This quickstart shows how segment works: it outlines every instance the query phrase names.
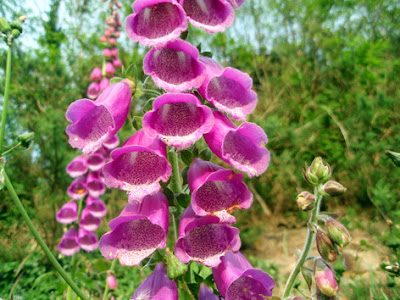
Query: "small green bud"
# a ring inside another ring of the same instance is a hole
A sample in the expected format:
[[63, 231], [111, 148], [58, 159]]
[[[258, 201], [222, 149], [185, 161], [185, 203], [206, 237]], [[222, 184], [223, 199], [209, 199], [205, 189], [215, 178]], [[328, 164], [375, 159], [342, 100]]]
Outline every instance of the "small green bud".
[[5, 18], [0, 18], [0, 31], [4, 34], [6, 34], [10, 32], [11, 30], [10, 24], [8, 22]]
[[18, 20], [19, 21], [14, 21], [10, 22], [10, 25], [11, 29], [15, 29], [19, 31], [21, 34], [23, 30], [21, 22]]
[[11, 34], [12, 34], [12, 38], [15, 39], [19, 37], [21, 33], [20, 31], [16, 29], [12, 29]]
[[334, 197], [343, 195], [347, 189], [341, 184], [339, 182], [333, 181], [328, 181], [323, 187], [323, 191], [330, 196]]
[[167, 274], [168, 278], [173, 279], [175, 279], [179, 277], [184, 275], [187, 271], [188, 269], [188, 265], [183, 263], [178, 259], [176, 257], [169, 249], [170, 248], [166, 248], [166, 257], [165, 255], [166, 260], [167, 270]]
[[310, 210], [314, 207], [315, 197], [314, 195], [306, 191], [303, 191], [296, 197], [296, 201], [298, 205], [302, 211], [306, 211]]
[[344, 225], [334, 219], [330, 218], [326, 221], [326, 227], [328, 236], [337, 244], [341, 247], [343, 247], [347, 245], [351, 242], [352, 239], [348, 231]]
[[385, 152], [386, 154], [393, 162], [397, 167], [400, 167], [400, 153], [398, 153], [391, 151], [388, 150]]
[[212, 156], [212, 151], [208, 148], [206, 148], [200, 152], [199, 157], [205, 161], [210, 161]]
[[331, 240], [327, 234], [321, 230], [318, 230], [316, 236], [316, 240], [317, 248], [319, 253], [323, 259], [329, 262], [332, 262], [336, 260], [336, 250]]
[[181, 158], [184, 163], [188, 166], [190, 166], [194, 158], [194, 156], [192, 152], [188, 150], [182, 150], [181, 153]]
[[17, 137], [17, 141], [20, 142], [22, 147], [26, 149], [28, 149], [30, 146], [34, 138], [34, 132], [30, 132], [28, 133], [22, 134]]
[[324, 183], [330, 179], [331, 175], [331, 170], [329, 165], [328, 164], [324, 164], [321, 157], [316, 157], [313, 161], [310, 167], [306, 166], [305, 170], [303, 172], [304, 177], [308, 183], [315, 186], [319, 184]]

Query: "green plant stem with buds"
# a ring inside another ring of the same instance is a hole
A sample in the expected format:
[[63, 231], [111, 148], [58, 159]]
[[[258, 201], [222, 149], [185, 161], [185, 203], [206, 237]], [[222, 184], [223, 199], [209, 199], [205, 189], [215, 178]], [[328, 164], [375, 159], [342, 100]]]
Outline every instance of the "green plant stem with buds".
[[[309, 254], [315, 239], [315, 234], [311, 228], [308, 228], [307, 235], [303, 250], [297, 263], [295, 267], [289, 277], [284, 290], [282, 299], [289, 297], [294, 284]], [[315, 187], [314, 193], [316, 201], [309, 220], [309, 224], [316, 224], [319, 213], [322, 197], [322, 195], [320, 195], [319, 188]]]
[[20, 212], [31, 232], [34, 237], [46, 255], [49, 260], [61, 276], [67, 283], [76, 293], [82, 300], [89, 300], [88, 296], [87, 296], [82, 292], [71, 278], [59, 263], [41, 237], [39, 233], [32, 222], [16, 193], [14, 188], [7, 174], [4, 170], [5, 184], [17, 208]]
[[[105, 289], [103, 295], [103, 300], [107, 300], [109, 289], [109, 287], [107, 281], [107, 275], [106, 278]], [[113, 273], [114, 270], [116, 265], [117, 259], [114, 259], [112, 262], [111, 266], [108, 272], [107, 273], [108, 276], [108, 273]]]
[[171, 148], [168, 152], [168, 159], [171, 164], [172, 168], [172, 171], [170, 185], [172, 191], [176, 194], [180, 194], [181, 192], [181, 184], [179, 168], [178, 155], [175, 149]]
[[[5, 184], [15, 205], [21, 214], [32, 234], [46, 255], [49, 260], [61, 276], [67, 283], [76, 293], [82, 300], [87, 300], [89, 299], [78, 287], [75, 283], [69, 276], [56, 259], [51, 251], [41, 237], [31, 220], [19, 198], [5, 170], [4, 171], [4, 178]], [[0, 153], [2, 153], [3, 147], [7, 114], [11, 76], [11, 43], [8, 48], [7, 60], [6, 69], [6, 80], [3, 107], [1, 122], [0, 135]]]

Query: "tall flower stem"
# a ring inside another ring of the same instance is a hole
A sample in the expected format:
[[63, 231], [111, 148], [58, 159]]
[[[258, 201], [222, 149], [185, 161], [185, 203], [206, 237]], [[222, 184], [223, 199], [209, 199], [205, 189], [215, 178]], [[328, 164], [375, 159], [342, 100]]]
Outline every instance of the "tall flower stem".
[[59, 263], [43, 240], [32, 222], [15, 191], [15, 190], [6, 172], [4, 171], [5, 184], [15, 205], [21, 214], [25, 221], [32, 234], [44, 252], [51, 263], [55, 268], [60, 275], [82, 300], [89, 300], [89, 298], [86, 294], [82, 292], [71, 278]]
[[172, 168], [172, 172], [170, 186], [172, 191], [176, 194], [182, 193], [181, 192], [181, 185], [179, 167], [178, 159], [178, 155], [175, 149], [171, 148], [168, 152], [168, 159], [171, 164]]
[[9, 93], [11, 77], [11, 60], [12, 54], [11, 49], [11, 45], [9, 45], [8, 50], [7, 56], [6, 71], [6, 76], [5, 89], [3, 107], [2, 115], [1, 119], [0, 138], [0, 154], [1, 152], [2, 154], [5, 131], [6, 120], [7, 114], [8, 101], [9, 97]]
[[[75, 276], [77, 261], [77, 253], [72, 256], [71, 265], [70, 263], [71, 268], [70, 275], [72, 280], [74, 280]], [[80, 220], [80, 218], [83, 206], [83, 199], [79, 200], [77, 201], [79, 201], [78, 212], [78, 220]], [[72, 290], [70, 286], [68, 286], [67, 299], [67, 300], [71, 300], [72, 298]]]
[[[285, 287], [282, 299], [289, 297], [292, 289], [297, 277], [309, 254], [315, 239], [315, 234], [310, 227], [307, 229], [307, 235], [303, 250], [301, 255], [295, 267], [289, 277]], [[316, 223], [320, 208], [322, 197], [322, 195], [319, 195], [318, 187], [315, 187], [314, 193], [316, 201], [309, 220], [309, 223], [312, 224]]]
[[[103, 295], [103, 300], [106, 300], [108, 296], [109, 288], [107, 281], [106, 279], [105, 289]], [[112, 273], [114, 271], [117, 260], [118, 259], [114, 259], [112, 262], [111, 266], [107, 274], [110, 273]]]

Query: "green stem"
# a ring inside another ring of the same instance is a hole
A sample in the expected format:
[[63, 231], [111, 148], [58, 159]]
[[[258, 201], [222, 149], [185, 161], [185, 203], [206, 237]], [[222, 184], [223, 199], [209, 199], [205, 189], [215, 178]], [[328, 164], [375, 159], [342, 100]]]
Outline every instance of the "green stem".
[[[70, 275], [72, 280], [74, 280], [75, 276], [77, 261], [77, 253], [72, 256], [71, 265], [70, 263], [71, 268]], [[83, 199], [79, 200], [78, 199], [79, 204], [78, 209], [78, 220], [80, 220], [80, 218], [83, 206]], [[70, 286], [68, 286], [67, 299], [68, 300], [72, 300], [72, 290]]]
[[[108, 283], [107, 282], [107, 278], [106, 280], [105, 289], [103, 295], [103, 300], [106, 300], [108, 295], [109, 289]], [[118, 259], [114, 259], [108, 272], [107, 273], [108, 276], [108, 273], [113, 273], [117, 260]]]
[[171, 190], [176, 194], [180, 194], [181, 192], [181, 185], [179, 168], [178, 155], [174, 148], [171, 148], [168, 152], [168, 159], [172, 166], [172, 172], [170, 184]]
[[8, 177], [7, 173], [4, 170], [4, 177], [6, 186], [15, 205], [21, 214], [30, 230], [32, 234], [42, 249], [51, 263], [55, 268], [60, 275], [82, 300], [89, 300], [89, 298], [86, 294], [81, 291], [75, 283], [69, 276], [59, 263], [45, 243], [38, 232], [27, 213], [20, 200], [16, 193], [14, 188]]
[[182, 285], [184, 289], [185, 289], [189, 296], [192, 300], [196, 300], [196, 299], [189, 288], [187, 284], [184, 280], [181, 280]]
[[173, 226], [173, 228], [175, 243], [176, 243], [178, 239], [177, 226], [175, 215], [173, 212], [171, 214]]
[[[292, 289], [297, 277], [301, 270], [301, 268], [306, 260], [312, 247], [315, 237], [315, 233], [308, 227], [307, 235], [303, 250], [301, 255], [295, 267], [289, 277], [285, 287], [282, 299], [289, 297]], [[321, 199], [322, 201], [322, 195], [319, 195], [318, 188], [319, 187], [315, 187], [314, 195], [316, 200], [314, 208], [311, 213], [310, 220], [309, 218], [309, 223], [312, 224], [316, 223], [320, 209]]]
[[2, 115], [1, 121], [0, 136], [0, 153], [2, 153], [4, 139], [6, 120], [9, 95], [10, 84], [11, 78], [11, 59], [12, 55], [11, 50], [11, 45], [9, 45], [8, 50], [6, 68], [6, 79], [5, 88], [4, 99]]
[[21, 142], [18, 142], [17, 144], [12, 147], [1, 154], [1, 156], [3, 156], [7, 154], [13, 150], [21, 145]]

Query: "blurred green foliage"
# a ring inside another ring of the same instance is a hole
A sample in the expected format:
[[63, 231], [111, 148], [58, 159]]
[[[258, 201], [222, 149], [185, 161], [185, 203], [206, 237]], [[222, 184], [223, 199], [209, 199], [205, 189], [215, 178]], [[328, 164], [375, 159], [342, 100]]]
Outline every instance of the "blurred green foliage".
[[[212, 51], [215, 59], [226, 65], [230, 65], [250, 74], [259, 96], [259, 102], [255, 113], [248, 119], [263, 127], [270, 139], [267, 147], [271, 152], [272, 160], [268, 171], [259, 177], [251, 180], [251, 188], [258, 199], [249, 212], [236, 213], [240, 220], [245, 249], [251, 249], [260, 229], [251, 223], [257, 217], [263, 225], [263, 218], [272, 214], [283, 214], [290, 210], [297, 212], [295, 200], [296, 187], [306, 188], [300, 172], [305, 162], [310, 163], [315, 156], [322, 156], [334, 169], [335, 178], [348, 188], [344, 197], [331, 201], [339, 205], [368, 207], [377, 206], [384, 216], [398, 220], [400, 192], [398, 185], [400, 171], [384, 155], [385, 149], [400, 150], [400, 91], [398, 87], [400, 80], [400, 3], [395, 0], [305, 0], [300, 2], [292, 0], [253, 0], [246, 3], [237, 13], [234, 26], [223, 33], [208, 35], [193, 28], [187, 39], [196, 45], [201, 43], [203, 51]], [[10, 114], [7, 121], [7, 147], [11, 147], [20, 133], [35, 131], [35, 145], [28, 151], [15, 151], [7, 157], [6, 167], [21, 199], [50, 247], [55, 250], [62, 228], [55, 221], [54, 215], [67, 198], [65, 191], [71, 180], [65, 173], [65, 165], [78, 153], [67, 144], [65, 112], [71, 102], [85, 96], [91, 69], [101, 64], [102, 58], [98, 38], [104, 28], [105, 8], [100, 0], [69, 1], [51, 0], [38, 17], [20, 0], [0, 2], [0, 12], [10, 20], [25, 13], [28, 17], [23, 34], [19, 39], [13, 52]], [[15, 292], [29, 299], [39, 294], [60, 296], [65, 289], [55, 277], [40, 277], [52, 270], [43, 257], [32, 249], [32, 239], [5, 191], [0, 191], [0, 246], [3, 254], [0, 260], [0, 296], [7, 297], [14, 283], [19, 279]], [[146, 50], [124, 37], [119, 48], [125, 68], [134, 62], [140, 71], [142, 57]], [[110, 204], [108, 219], [116, 215], [127, 200], [124, 194], [113, 191], [106, 199]], [[121, 279], [121, 285], [130, 289], [124, 295], [132, 294], [137, 284], [137, 268], [130, 268]], [[84, 281], [88, 288], [98, 290], [92, 281], [100, 270], [88, 263], [81, 272], [92, 274]], [[6, 50], [2, 45], [0, 49], [0, 75], [4, 74]], [[131, 1], [125, 0], [123, 4], [122, 15], [131, 14]], [[127, 123], [121, 133], [122, 140], [132, 133], [132, 125]], [[141, 115], [144, 104], [139, 101], [131, 111]], [[4, 94], [4, 76], [0, 76], [0, 94]], [[33, 285], [40, 278], [47, 281], [47, 285]], [[28, 257], [19, 273], [14, 270]], [[265, 214], [258, 213], [260, 204]], [[100, 232], [107, 230], [105, 224]]]

